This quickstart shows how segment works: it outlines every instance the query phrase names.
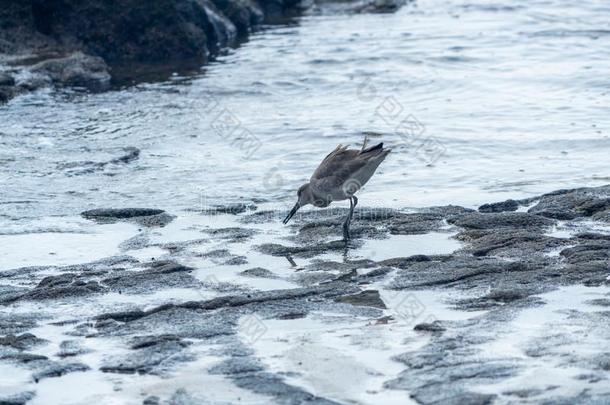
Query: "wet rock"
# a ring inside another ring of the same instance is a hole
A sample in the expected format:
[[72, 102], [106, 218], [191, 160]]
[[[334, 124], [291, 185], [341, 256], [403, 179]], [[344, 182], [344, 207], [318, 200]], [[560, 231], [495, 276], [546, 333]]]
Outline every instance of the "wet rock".
[[387, 309], [386, 305], [381, 298], [378, 291], [374, 290], [367, 290], [357, 294], [339, 297], [334, 300], [337, 302], [346, 303], [357, 306], [365, 306], [383, 309]]
[[221, 362], [211, 367], [208, 371], [211, 374], [231, 375], [236, 374], [258, 372], [263, 370], [262, 364], [257, 360], [251, 357], [239, 356], [241, 357], [234, 357]]
[[243, 265], [248, 263], [248, 262], [245, 256], [236, 256], [224, 262], [223, 261], [223, 265]]
[[175, 340], [165, 339], [154, 344], [141, 346], [137, 349], [124, 356], [119, 356], [105, 360], [103, 364], [100, 368], [101, 372], [127, 374], [146, 374], [160, 371], [164, 367], [171, 365], [178, 361], [184, 361], [188, 359], [187, 355], [182, 357], [178, 356], [188, 344]]
[[441, 321], [435, 320], [435, 321], [427, 323], [420, 323], [414, 326], [414, 331], [427, 332], [438, 333], [442, 332], [446, 330], [447, 329], [443, 326]]
[[[276, 318], [286, 314], [298, 312], [305, 313], [309, 312], [310, 308], [319, 308], [322, 303], [331, 302], [334, 297], [358, 292], [359, 288], [345, 283], [333, 283], [328, 285], [304, 288], [254, 292], [238, 295], [220, 297], [205, 301], [193, 301], [180, 304], [168, 304], [145, 311], [135, 311], [128, 314], [128, 322], [119, 324], [113, 323], [98, 326], [99, 333], [103, 335], [123, 335], [148, 333], [154, 334], [162, 330], [164, 334], [170, 334], [185, 338], [211, 338], [235, 334], [238, 321], [242, 315], [254, 312], [267, 316]], [[126, 313], [102, 314], [97, 319], [125, 319]]]
[[122, 251], [135, 250], [144, 248], [149, 246], [150, 242], [148, 235], [144, 233], [141, 233], [129, 239], [125, 240], [119, 244], [119, 248]]
[[492, 308], [510, 303], [530, 297], [531, 295], [543, 293], [547, 288], [534, 287], [529, 289], [527, 289], [517, 287], [507, 290], [495, 290], [481, 297], [462, 299], [455, 301], [455, 307], [461, 310], [472, 311], [488, 310]]
[[95, 209], [82, 212], [81, 215], [87, 219], [128, 219], [137, 217], [157, 215], [165, 212], [159, 209], [141, 208], [118, 208], [120, 209], [111, 208], [107, 209]]
[[253, 211], [257, 209], [256, 205], [252, 203], [234, 203], [236, 204], [219, 205], [211, 207], [206, 207], [203, 213], [209, 215], [218, 214], [231, 214], [235, 215], [243, 213], [247, 211]]
[[218, 229], [204, 230], [204, 232], [208, 233], [213, 239], [218, 240], [218, 239], [225, 240], [229, 243], [236, 243], [245, 241], [250, 239], [259, 232], [254, 229], [234, 227], [228, 228], [222, 228]]
[[[343, 251], [346, 249], [346, 245], [344, 241], [338, 240], [339, 241], [324, 242], [313, 245], [293, 246], [287, 246], [271, 243], [255, 246], [260, 252], [274, 256], [295, 256], [307, 258], [333, 251]], [[357, 244], [357, 241], [350, 241], [351, 244]]]
[[228, 0], [213, 0], [213, 2], [218, 8], [236, 27], [238, 35], [245, 36], [251, 30], [252, 26], [262, 23], [264, 19], [264, 12], [260, 5], [253, 1], [240, 1], [236, 2]]
[[319, 272], [312, 271], [308, 272], [301, 272], [293, 274], [289, 277], [289, 281], [293, 282], [301, 286], [310, 286], [317, 285], [323, 283], [332, 281], [337, 279], [337, 276], [335, 274], [327, 272]]
[[139, 208], [125, 208], [115, 209], [112, 208], [108, 209], [95, 209], [82, 212], [81, 214], [84, 218], [94, 220], [100, 223], [113, 223], [119, 220], [130, 220], [142, 226], [151, 227], [163, 227], [175, 219], [175, 216], [170, 215], [159, 209]]
[[41, 380], [46, 378], [59, 377], [66, 374], [74, 372], [82, 372], [87, 371], [90, 369], [87, 365], [80, 363], [68, 363], [52, 362], [45, 366], [40, 370], [33, 374], [33, 378], [35, 382], [39, 382]]
[[[414, 255], [407, 257], [400, 257], [389, 259], [384, 260], [379, 262], [379, 264], [387, 266], [395, 267], [401, 269], [405, 269], [410, 267], [413, 263], [420, 262], [429, 262], [436, 259], [432, 256], [422, 255]], [[437, 260], [441, 260], [443, 258], [436, 257]]]
[[102, 58], [84, 54], [80, 52], [76, 52], [66, 57], [46, 60], [35, 65], [31, 69], [32, 72], [49, 76], [53, 83], [68, 86], [75, 86], [84, 87], [94, 90], [104, 90], [109, 88], [110, 84], [110, 75], [108, 71], [108, 67]]
[[15, 85], [15, 81], [13, 77], [10, 75], [6, 73], [0, 72], [0, 86], [13, 86]]
[[19, 335], [14, 335], [10, 334], [4, 337], [0, 337], [0, 346], [8, 346], [21, 351], [24, 350], [30, 349], [46, 342], [47, 340], [41, 339], [30, 333], [26, 333]]
[[136, 293], [144, 293], [164, 288], [186, 288], [199, 286], [200, 282], [189, 273], [194, 269], [174, 262], [170, 262], [158, 261], [151, 268], [139, 271], [125, 271], [111, 277], [105, 278], [101, 281], [102, 284], [114, 291]]
[[596, 240], [580, 244], [579, 245], [565, 249], [560, 252], [561, 256], [566, 258], [568, 262], [572, 264], [581, 263], [585, 263], [597, 261], [606, 261], [610, 262], [610, 241], [604, 240]]
[[605, 307], [610, 307], [610, 298], [599, 298], [601, 299], [595, 299], [584, 302], [587, 304], [590, 305]]
[[570, 244], [570, 241], [562, 238], [556, 238], [539, 233], [525, 230], [509, 230], [497, 231], [493, 231], [484, 233], [463, 232], [458, 236], [462, 239], [471, 239], [470, 246], [465, 250], [472, 253], [475, 256], [489, 256], [522, 257], [527, 255], [538, 254], [551, 251], [553, 249]]
[[90, 353], [91, 350], [83, 346], [80, 341], [72, 340], [68, 340], [60, 343], [59, 347], [60, 351], [56, 355], [61, 358], [72, 357], [84, 354]]
[[[160, 398], [157, 396], [150, 396], [146, 398], [145, 398], [143, 402], [143, 405], [158, 405], [162, 402], [160, 402]], [[178, 403], [177, 401], [176, 403]]]
[[484, 213], [494, 213], [510, 211], [515, 211], [519, 208], [519, 204], [517, 201], [510, 199], [502, 202], [484, 204], [478, 208], [478, 211]]
[[26, 391], [20, 393], [8, 395], [0, 393], [0, 405], [24, 405], [35, 397], [35, 391]]
[[5, 354], [0, 356], [0, 360], [10, 361], [18, 363], [25, 364], [33, 362], [49, 360], [46, 356], [28, 353], [13, 353], [11, 354]]
[[414, 214], [403, 214], [397, 217], [392, 218], [388, 227], [391, 234], [400, 235], [409, 235], [424, 234], [429, 232], [438, 230], [444, 226], [444, 215], [439, 213], [418, 213]]
[[105, 291], [104, 287], [95, 281], [86, 281], [80, 275], [72, 273], [66, 273], [56, 276], [49, 276], [40, 281], [38, 285], [33, 289], [19, 296], [15, 297], [12, 301], [23, 300], [39, 301], [81, 297]]
[[595, 188], [582, 188], [570, 190], [561, 190], [546, 194], [541, 197], [537, 205], [529, 209], [530, 213], [541, 215], [550, 218], [565, 220], [571, 220], [580, 217], [590, 217], [596, 215], [604, 216], [603, 213], [607, 212], [610, 208], [610, 186], [603, 186]]
[[98, 321], [102, 321], [113, 320], [120, 322], [127, 322], [141, 318], [147, 314], [141, 310], [134, 310], [132, 311], [125, 311], [109, 313], [99, 315], [94, 318]]
[[487, 287], [491, 281], [501, 276], [514, 272], [514, 276], [536, 270], [540, 268], [531, 264], [515, 262], [510, 262], [494, 259], [455, 256], [444, 260], [424, 261], [413, 262], [410, 266], [399, 270], [389, 286], [394, 289], [408, 289], [439, 286], [460, 288]]
[[[103, 336], [125, 336], [144, 333], [151, 334], [163, 333], [177, 336], [181, 338], [190, 338], [205, 339], [235, 334], [234, 326], [237, 316], [223, 316], [219, 314], [210, 313], [200, 310], [171, 305], [167, 305], [143, 313], [140, 317], [132, 319], [125, 323], [113, 323], [96, 325], [99, 334]], [[111, 363], [115, 367], [120, 366], [122, 360], [118, 358]], [[104, 314], [101, 316], [112, 316], [115, 314]], [[147, 360], [142, 358], [142, 362]]]
[[274, 374], [263, 372], [251, 373], [238, 374], [231, 376], [233, 382], [239, 387], [255, 393], [272, 397], [277, 403], [289, 405], [298, 404], [337, 405], [340, 403], [311, 394], [301, 388], [287, 384], [282, 378]]
[[14, 87], [10, 86], [0, 86], [0, 105], [7, 103], [10, 99], [14, 97], [16, 93]]
[[168, 342], [180, 342], [180, 338], [175, 335], [171, 335], [160, 335], [138, 336], [132, 339], [130, 343], [130, 349], [140, 349], [149, 347], [161, 344]]
[[460, 227], [470, 229], [492, 229], [496, 230], [501, 228], [506, 229], [528, 229], [547, 227], [552, 225], [556, 222], [547, 218], [529, 213], [513, 212], [489, 213], [483, 213], [473, 212], [449, 218], [447, 222]]
[[254, 267], [256, 268], [251, 268], [243, 271], [239, 273], [241, 275], [246, 277], [263, 278], [267, 278], [274, 279], [278, 278], [278, 276], [272, 272], [264, 268], [258, 267]]
[[35, 327], [40, 317], [35, 314], [19, 314], [2, 310], [4, 311], [0, 311], [0, 335], [7, 335], [23, 333]]
[[213, 262], [218, 264], [227, 265], [238, 265], [247, 264], [247, 260], [245, 256], [234, 255], [227, 249], [217, 249], [198, 255], [201, 257], [208, 258]]

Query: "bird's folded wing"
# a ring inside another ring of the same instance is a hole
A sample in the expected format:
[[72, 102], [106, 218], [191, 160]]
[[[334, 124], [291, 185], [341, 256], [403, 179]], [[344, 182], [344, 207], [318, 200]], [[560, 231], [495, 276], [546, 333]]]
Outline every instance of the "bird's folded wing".
[[339, 188], [357, 172], [367, 164], [366, 158], [362, 158], [358, 150], [349, 150], [339, 147], [326, 157], [312, 175], [310, 182], [316, 194], [321, 195], [331, 194]]

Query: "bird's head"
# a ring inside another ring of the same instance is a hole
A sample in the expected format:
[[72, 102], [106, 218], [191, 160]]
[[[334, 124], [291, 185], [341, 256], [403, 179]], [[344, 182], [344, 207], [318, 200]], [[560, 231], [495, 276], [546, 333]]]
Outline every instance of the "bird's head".
[[284, 224], [287, 224], [297, 211], [302, 207], [313, 202], [314, 198], [311, 188], [309, 183], [306, 183], [298, 188], [297, 195], [298, 199], [296, 203], [287, 216], [283, 221]]

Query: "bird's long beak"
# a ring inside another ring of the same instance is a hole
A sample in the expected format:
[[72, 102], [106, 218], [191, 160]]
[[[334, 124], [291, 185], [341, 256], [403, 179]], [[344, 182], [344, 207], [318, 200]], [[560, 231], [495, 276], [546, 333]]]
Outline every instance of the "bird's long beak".
[[299, 209], [300, 207], [299, 202], [297, 202], [286, 217], [283, 221], [283, 224], [287, 224], [289, 221]]

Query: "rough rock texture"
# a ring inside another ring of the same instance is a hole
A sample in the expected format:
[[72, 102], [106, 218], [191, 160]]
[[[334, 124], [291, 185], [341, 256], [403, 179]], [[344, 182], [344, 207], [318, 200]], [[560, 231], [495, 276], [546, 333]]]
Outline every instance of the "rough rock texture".
[[[223, 48], [235, 45], [242, 40], [257, 26], [263, 23], [280, 23], [312, 6], [313, 2], [298, 0], [162, 0], [152, 1], [130, 0], [0, 0], [0, 60], [5, 59], [11, 63], [5, 73], [0, 65], [0, 104], [20, 93], [51, 85], [84, 87], [94, 90], [103, 90], [109, 87], [111, 74], [119, 82], [139, 80], [148, 73], [163, 72], [165, 77], [178, 70], [193, 71], [220, 53]], [[21, 78], [19, 82], [14, 81], [16, 76]]]
[[[222, 376], [244, 390], [267, 396], [273, 404], [345, 403], [297, 381], [307, 375], [307, 363], [294, 362], [279, 351], [269, 358], [258, 357], [258, 349], [271, 343], [306, 355], [308, 345], [317, 341], [316, 331], [327, 329], [312, 353], [330, 367], [341, 366], [341, 356], [318, 349], [328, 340], [340, 340], [363, 350], [405, 347], [390, 354], [401, 367], [399, 373], [365, 369], [364, 374], [379, 378], [384, 390], [396, 390], [419, 403], [479, 404], [500, 403], [608, 403], [607, 382], [610, 378], [610, 359], [603, 346], [610, 338], [610, 279], [610, 238], [604, 220], [608, 187], [555, 192], [517, 204], [531, 206], [530, 212], [512, 211], [513, 203], [492, 203], [477, 211], [454, 206], [432, 207], [413, 214], [389, 209], [358, 213], [354, 218], [354, 240], [348, 245], [339, 241], [344, 210], [307, 213], [295, 219], [291, 234], [271, 244], [255, 244], [260, 231], [246, 225], [265, 221], [260, 213], [243, 211], [230, 228], [188, 228], [205, 234], [206, 238], [152, 244], [145, 235], [161, 230], [144, 230], [140, 238], [121, 244], [128, 248], [160, 247], [168, 254], [146, 263], [124, 255], [78, 265], [26, 267], [0, 272], [0, 365], [29, 373], [33, 382], [8, 396], [0, 394], [5, 403], [25, 403], [38, 392], [34, 381], [72, 373], [105, 372], [109, 381], [129, 381], [134, 384], [158, 378], [167, 387], [183, 370]], [[453, 234], [462, 244], [460, 249], [446, 254], [401, 256], [378, 260], [351, 256], [372, 237], [382, 240], [393, 234], [417, 236], [429, 232]], [[134, 220], [168, 214], [152, 209], [93, 210], [82, 214], [97, 221]], [[206, 403], [188, 388], [173, 388], [168, 392], [143, 392], [140, 399], [146, 403]], [[268, 284], [295, 282], [284, 289], [258, 290], [251, 286], [266, 283], [252, 277], [273, 278]], [[207, 266], [203, 275], [227, 276], [227, 281], [199, 280], [203, 261]], [[268, 365], [268, 360], [289, 366], [289, 371], [276, 372]], [[88, 363], [89, 353], [97, 351], [102, 362]], [[266, 267], [233, 267], [247, 260]], [[90, 312], [85, 317], [76, 310], [88, 304]], [[444, 317], [447, 309], [461, 311], [458, 316]], [[50, 316], [46, 308], [55, 308], [61, 320]], [[253, 346], [258, 338], [269, 339], [260, 346]], [[528, 378], [548, 372], [549, 378]]]

